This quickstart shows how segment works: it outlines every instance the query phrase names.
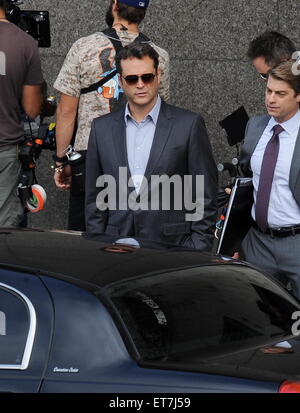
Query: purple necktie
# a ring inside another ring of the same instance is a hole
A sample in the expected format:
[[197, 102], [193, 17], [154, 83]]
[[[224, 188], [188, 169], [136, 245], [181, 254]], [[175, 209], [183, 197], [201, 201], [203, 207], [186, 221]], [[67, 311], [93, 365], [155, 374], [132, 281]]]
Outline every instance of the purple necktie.
[[279, 134], [284, 131], [281, 125], [276, 124], [273, 128], [274, 133], [272, 137], [266, 146], [261, 167], [259, 183], [256, 200], [256, 209], [255, 207], [256, 222], [260, 229], [265, 232], [268, 227], [268, 223], [267, 221], [269, 202], [273, 178], [276, 164], [279, 151]]

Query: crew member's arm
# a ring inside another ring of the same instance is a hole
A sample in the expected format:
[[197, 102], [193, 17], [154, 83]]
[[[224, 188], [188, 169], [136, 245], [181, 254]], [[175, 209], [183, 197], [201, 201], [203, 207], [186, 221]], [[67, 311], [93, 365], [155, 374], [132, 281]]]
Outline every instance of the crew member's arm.
[[41, 67], [41, 62], [39, 52], [38, 45], [36, 41], [32, 39], [32, 42], [24, 52], [26, 53], [27, 65], [27, 70], [24, 79], [21, 102], [23, 109], [29, 118], [33, 119], [40, 114], [43, 97], [42, 95], [43, 75]]
[[[57, 109], [56, 118], [56, 156], [62, 158], [65, 154], [65, 150], [71, 143], [75, 128], [77, 111], [78, 108], [79, 98], [67, 95], [62, 93], [60, 99]], [[69, 165], [66, 165], [61, 171], [54, 174], [54, 180], [57, 187], [61, 189], [69, 189], [71, 182], [71, 169]], [[56, 167], [63, 164], [60, 162], [56, 162]]]
[[24, 85], [23, 87], [22, 98], [22, 106], [25, 112], [29, 118], [33, 119], [38, 116], [41, 110], [42, 101], [42, 97], [41, 86], [39, 85]]
[[201, 192], [195, 193], [195, 185], [193, 185], [193, 202], [196, 203], [196, 210], [202, 206], [203, 214], [203, 218], [193, 221], [191, 225], [192, 233], [190, 238], [186, 240], [185, 246], [205, 251], [210, 251], [212, 247], [214, 238], [215, 224], [217, 216], [217, 203], [218, 181], [218, 174], [206, 128], [202, 118], [199, 114], [195, 120], [192, 126], [189, 145], [189, 156], [188, 160], [189, 166], [189, 174], [193, 176], [194, 184], [197, 176], [204, 175], [204, 180], [203, 197]]
[[[57, 145], [56, 156], [62, 158], [65, 154], [65, 150], [70, 144], [72, 140], [76, 124], [76, 119], [80, 96], [81, 83], [80, 80], [80, 75], [81, 59], [80, 61], [81, 40], [74, 43], [69, 51], [59, 74], [54, 84], [54, 88], [60, 92], [60, 101], [58, 105], [56, 116], [56, 141]], [[55, 172], [54, 180], [57, 187], [61, 189], [69, 189], [71, 182], [71, 169], [69, 165], [66, 165], [60, 173]], [[61, 162], [56, 162], [56, 166], [60, 166]]]

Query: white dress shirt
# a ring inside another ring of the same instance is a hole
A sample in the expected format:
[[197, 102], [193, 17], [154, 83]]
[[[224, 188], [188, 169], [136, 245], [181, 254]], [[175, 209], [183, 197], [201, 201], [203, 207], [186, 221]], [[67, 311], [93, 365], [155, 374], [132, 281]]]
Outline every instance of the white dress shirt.
[[126, 135], [127, 155], [129, 167], [136, 192], [139, 193], [140, 188], [145, 173], [151, 150], [157, 122], [161, 106], [161, 98], [158, 96], [156, 104], [147, 116], [140, 122], [135, 121], [130, 112], [128, 104], [126, 106], [125, 113]]
[[[273, 180], [270, 197], [268, 212], [268, 225], [272, 228], [296, 225], [300, 223], [300, 208], [294, 198], [289, 186], [289, 179], [291, 164], [297, 137], [299, 132], [300, 122], [300, 109], [292, 118], [285, 122], [280, 124], [285, 129], [279, 136], [280, 147]], [[266, 146], [273, 134], [272, 128], [278, 123], [272, 116], [257, 145], [251, 158], [251, 168], [253, 172], [254, 200], [254, 204], [252, 208], [252, 216], [255, 221], [255, 205], [263, 156]]]

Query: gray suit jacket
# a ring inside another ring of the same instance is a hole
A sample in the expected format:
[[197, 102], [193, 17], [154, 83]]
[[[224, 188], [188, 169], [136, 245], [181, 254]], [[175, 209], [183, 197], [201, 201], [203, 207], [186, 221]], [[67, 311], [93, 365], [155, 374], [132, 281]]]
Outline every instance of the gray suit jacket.
[[[94, 120], [92, 125], [87, 154], [86, 169], [86, 223], [87, 233], [93, 235], [104, 233], [120, 236], [131, 236], [165, 242], [179, 244], [203, 250], [210, 250], [212, 246], [213, 236], [217, 211], [217, 170], [212, 154], [211, 147], [203, 120], [200, 115], [162, 102], [152, 146], [144, 177], [149, 181], [151, 175], [179, 175], [182, 179], [186, 175], [193, 175], [193, 196], [195, 196], [195, 175], [205, 175], [204, 196], [204, 218], [199, 221], [187, 222], [185, 218], [187, 211], [184, 206], [180, 211], [176, 209], [173, 201], [170, 205], [170, 210], [163, 211], [160, 204], [159, 210], [117, 210], [109, 209], [105, 211], [101, 211], [97, 208], [96, 199], [99, 193], [103, 188], [96, 187], [97, 177], [106, 174], [114, 177], [117, 183], [117, 195], [119, 191], [119, 167], [127, 167], [129, 180], [130, 174], [127, 157], [126, 140], [126, 132], [124, 116], [124, 108], [120, 110]], [[171, 199], [174, 192], [171, 187]], [[140, 195], [145, 194], [141, 188]]]
[[[247, 125], [245, 134], [245, 138], [240, 157], [240, 164], [243, 171], [246, 176], [252, 176], [252, 173], [250, 165], [250, 159], [270, 119], [270, 115], [263, 115], [259, 116], [256, 116], [250, 119]], [[298, 135], [295, 147], [290, 171], [289, 182], [290, 188], [292, 192], [294, 197], [300, 207], [300, 128], [298, 134]]]

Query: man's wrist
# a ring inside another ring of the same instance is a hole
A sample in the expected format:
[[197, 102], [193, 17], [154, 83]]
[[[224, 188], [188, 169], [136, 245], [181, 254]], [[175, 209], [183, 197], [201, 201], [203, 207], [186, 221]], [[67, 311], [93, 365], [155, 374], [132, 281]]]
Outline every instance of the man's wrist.
[[55, 162], [58, 163], [64, 164], [68, 162], [68, 158], [65, 154], [63, 157], [60, 157], [55, 154], [54, 153], [53, 157], [52, 157]]
[[53, 168], [55, 173], [57, 174], [61, 174], [63, 172], [66, 165], [67, 164], [62, 164], [58, 165], [56, 162], [56, 167], [51, 167]]
[[56, 160], [55, 165], [56, 167], [60, 167], [63, 166], [63, 167], [67, 165], [68, 164], [61, 162], [57, 162]]

